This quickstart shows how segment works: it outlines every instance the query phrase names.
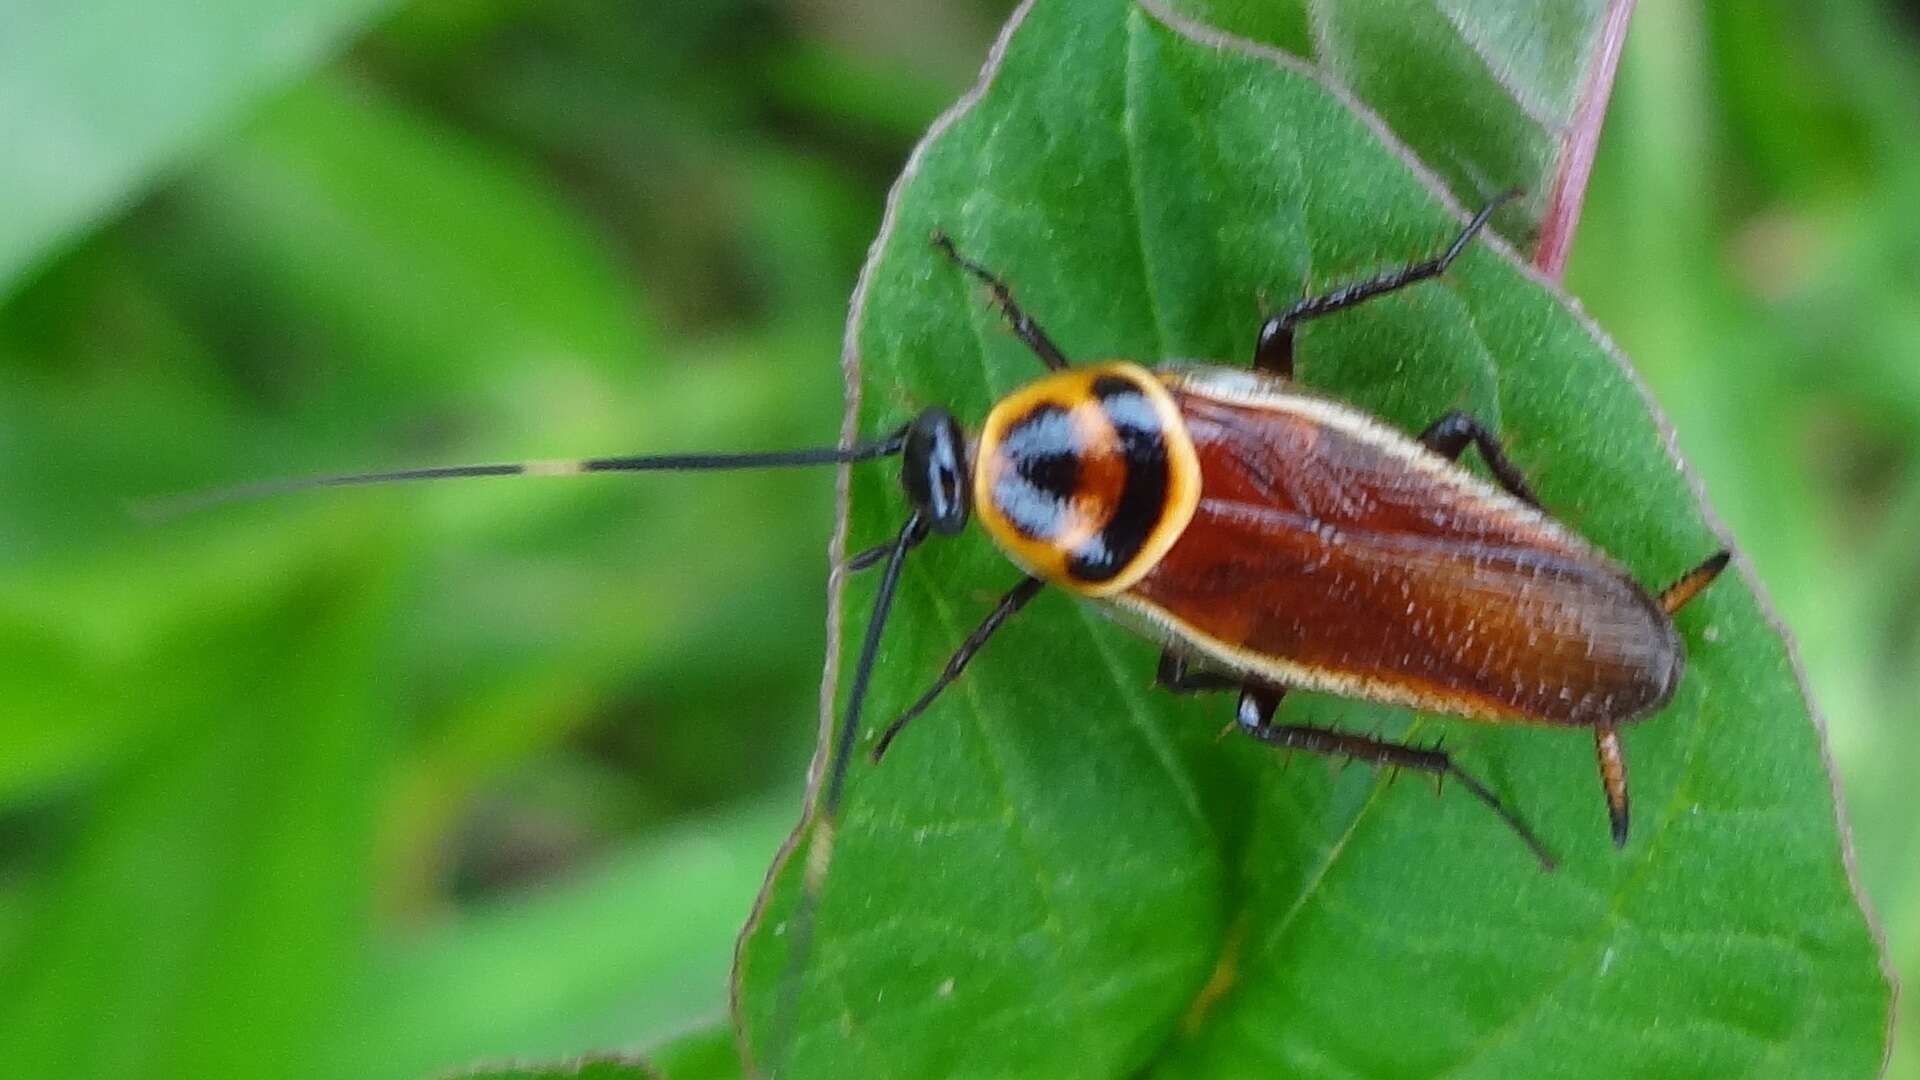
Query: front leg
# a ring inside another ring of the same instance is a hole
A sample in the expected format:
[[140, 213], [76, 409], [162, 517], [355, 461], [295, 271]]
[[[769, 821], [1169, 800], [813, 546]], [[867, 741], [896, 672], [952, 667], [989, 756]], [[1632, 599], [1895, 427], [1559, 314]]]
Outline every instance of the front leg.
[[877, 764], [906, 725], [926, 710], [962, 673], [995, 632], [1043, 589], [1044, 583], [1040, 578], [1026, 577], [1002, 596], [995, 606], [969, 636], [955, 649], [941, 673], [927, 690], [885, 728], [869, 752], [870, 759]]
[[1014, 299], [1011, 289], [1003, 279], [982, 265], [967, 258], [960, 253], [949, 236], [942, 230], [935, 229], [931, 241], [950, 261], [985, 285], [1016, 336], [1050, 370], [1063, 370], [1071, 366], [1065, 355], [1040, 326]]

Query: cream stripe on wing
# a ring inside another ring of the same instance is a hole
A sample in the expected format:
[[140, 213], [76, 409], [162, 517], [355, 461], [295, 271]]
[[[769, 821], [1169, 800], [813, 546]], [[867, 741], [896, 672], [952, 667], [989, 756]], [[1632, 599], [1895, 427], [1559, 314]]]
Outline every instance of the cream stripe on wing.
[[1532, 528], [1583, 554], [1599, 554], [1592, 544], [1541, 510], [1520, 501], [1505, 490], [1432, 451], [1407, 434], [1354, 407], [1296, 388], [1291, 384], [1250, 370], [1171, 361], [1154, 369], [1159, 378], [1171, 388], [1237, 406], [1296, 416], [1346, 435], [1389, 456], [1415, 472], [1461, 493], [1503, 521]]

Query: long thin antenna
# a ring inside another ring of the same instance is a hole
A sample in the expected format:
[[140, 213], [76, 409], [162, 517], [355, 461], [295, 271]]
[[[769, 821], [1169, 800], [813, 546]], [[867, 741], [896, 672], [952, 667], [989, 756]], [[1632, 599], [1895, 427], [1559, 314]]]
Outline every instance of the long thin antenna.
[[524, 462], [430, 467], [275, 479], [135, 502], [131, 508], [135, 515], [145, 520], [162, 520], [228, 503], [253, 500], [313, 489], [431, 480], [518, 475], [541, 476], [572, 475], [609, 472], [726, 470], [853, 463], [899, 454], [905, 443], [905, 427], [885, 437], [849, 446], [763, 452], [636, 455], [580, 459], [529, 460]]
[[800, 978], [810, 950], [814, 916], [823, 888], [836, 837], [837, 816], [858, 731], [862, 710], [882, 635], [908, 551], [927, 537], [928, 528], [923, 514], [917, 509], [906, 521], [890, 546], [849, 689], [847, 703], [836, 733], [820, 797], [815, 806], [802, 882], [802, 893], [791, 917], [792, 935], [769, 1045], [777, 1053], [782, 1052], [798, 997]]

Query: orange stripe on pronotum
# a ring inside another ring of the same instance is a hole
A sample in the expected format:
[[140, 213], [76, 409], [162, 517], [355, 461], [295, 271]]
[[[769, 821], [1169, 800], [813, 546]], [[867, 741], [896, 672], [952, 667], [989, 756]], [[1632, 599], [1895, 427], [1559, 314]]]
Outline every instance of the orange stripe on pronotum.
[[[1252, 370], [1173, 361], [1150, 367], [1121, 359], [1074, 367], [995, 274], [963, 256], [943, 233], [933, 242], [958, 268], [985, 284], [1012, 328], [1049, 371], [994, 403], [971, 441], [957, 419], [936, 405], [884, 436], [842, 447], [760, 453], [659, 455], [416, 469], [268, 482], [158, 503], [169, 512], [304, 488], [457, 477], [844, 464], [897, 456], [910, 513], [891, 538], [848, 559], [848, 568], [882, 570], [810, 820], [811, 839], [782, 997], [793, 994], [833, 850], [834, 831], [879, 646], [908, 553], [931, 536], [960, 533], [972, 515], [1024, 575], [957, 649], [924, 694], [881, 731], [868, 752], [875, 761], [963, 670], [999, 627], [1049, 585], [1080, 597], [1163, 646], [1156, 679], [1172, 692], [1232, 691], [1242, 731], [1270, 745], [1452, 777], [1502, 820], [1546, 868], [1554, 864], [1547, 847], [1500, 797], [1441, 750], [1277, 719], [1284, 693], [1303, 688], [1496, 723], [1530, 723], [1591, 729], [1614, 842], [1624, 845], [1628, 831], [1627, 773], [1617, 728], [1661, 708], [1675, 692], [1685, 656], [1671, 617], [1724, 569], [1727, 553], [1717, 552], [1655, 595], [1606, 554], [1546, 514], [1494, 435], [1469, 414], [1451, 411], [1412, 437], [1359, 410], [1299, 387], [1292, 379], [1295, 327], [1444, 272], [1505, 197], [1484, 208], [1436, 257], [1299, 301], [1260, 326]], [[1495, 481], [1487, 482], [1456, 463], [1468, 444], [1477, 447]]]

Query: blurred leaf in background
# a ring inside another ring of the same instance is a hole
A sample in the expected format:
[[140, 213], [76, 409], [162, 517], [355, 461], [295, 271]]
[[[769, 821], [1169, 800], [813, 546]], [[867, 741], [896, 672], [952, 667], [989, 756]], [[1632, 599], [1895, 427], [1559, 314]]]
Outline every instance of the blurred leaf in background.
[[[958, 43], [943, 64], [912, 63], [924, 40], [863, 40], [843, 18], [744, 2], [644, 13], [614, 3], [414, 5], [372, 28], [323, 69], [256, 76], [261, 42], [219, 11], [185, 30], [232, 52], [171, 50], [183, 66], [140, 64], [158, 38], [112, 10], [63, 18], [0, 6], [9, 57], [72, 42], [78, 58], [35, 94], [67, 95], [80, 78], [106, 119], [39, 110], [36, 95], [0, 95], [0, 131], [36, 124], [113, 149], [115, 174], [147, 194], [108, 228], [117, 197], [94, 198], [90, 230], [17, 239], [0, 307], [0, 675], [9, 705], [1, 720], [0, 1055], [19, 1076], [413, 1076], [480, 1059], [639, 1045], [720, 1013], [733, 935], [790, 817], [817, 679], [830, 475], [429, 489], [283, 502], [141, 528], [126, 517], [124, 500], [241, 477], [414, 461], [828, 441], [837, 425], [839, 318], [894, 161], [970, 73], [999, 13], [973, 10], [894, 29]], [[191, 107], [166, 141], [120, 137], [174, 88]], [[0, 171], [4, 201], [54, 225], [27, 166], [10, 155]], [[299, 34], [318, 13], [296, 6], [259, 21], [262, 35]], [[9, 81], [44, 70], [7, 63]]]
[[10, 1], [0, 12], [0, 142], [7, 150], [5, 173], [8, 214], [0, 220], [0, 281], [24, 273], [136, 197], [195, 146], [234, 121], [262, 95], [320, 63], [366, 21], [391, 5], [385, 0], [309, 0], [287, 3], [215, 2], [185, 13], [128, 0], [112, 0], [80, 6]]
[[[635, 6], [600, 0], [234, 5], [218, 10], [0, 2], [0, 473], [0, 986], [0, 1060], [22, 1077], [415, 1076], [466, 1062], [637, 1048], [720, 1014], [732, 935], [794, 810], [816, 694], [831, 480], [821, 475], [491, 483], [300, 498], [143, 529], [123, 514], [123, 499], [294, 471], [657, 449], [819, 443], [837, 430], [839, 325], [886, 186], [921, 130], [969, 81], [1007, 4], [751, 2]], [[1765, 3], [1643, 5], [1630, 43], [1568, 283], [1633, 356], [1791, 625], [1832, 728], [1865, 878], [1900, 964], [1920, 967], [1920, 834], [1908, 794], [1920, 747], [1920, 49], [1910, 5]], [[1920, 1078], [1920, 1046], [1901, 1042], [1893, 1073]]]

